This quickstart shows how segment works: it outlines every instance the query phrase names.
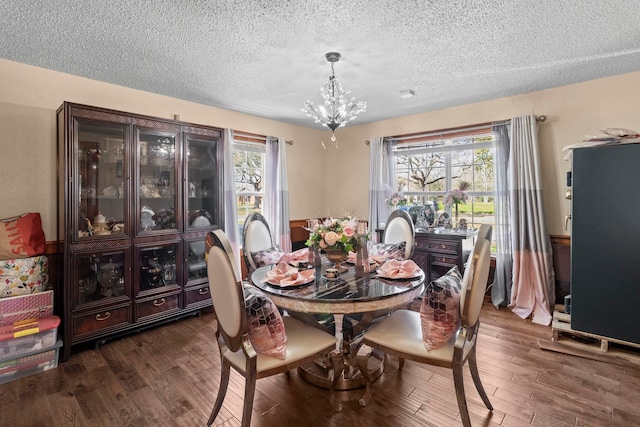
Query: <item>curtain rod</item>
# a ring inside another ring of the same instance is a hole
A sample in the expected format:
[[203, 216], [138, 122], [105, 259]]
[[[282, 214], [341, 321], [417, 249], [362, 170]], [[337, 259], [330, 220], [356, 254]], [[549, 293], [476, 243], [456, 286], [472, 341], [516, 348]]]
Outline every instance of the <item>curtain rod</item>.
[[[268, 136], [239, 131], [234, 131], [234, 138], [242, 141], [257, 142], [266, 142]], [[285, 143], [289, 145], [293, 145], [295, 141], [291, 140], [286, 140]]]
[[[393, 140], [400, 141], [407, 139], [411, 139], [435, 136], [441, 136], [466, 131], [471, 131], [485, 129], [491, 126], [510, 124], [512, 120], [508, 119], [496, 121], [474, 124], [473, 125], [450, 128], [420, 133], [408, 134], [385, 137]], [[536, 116], [536, 122], [545, 122], [547, 118], [545, 115]], [[364, 142], [368, 145], [369, 141]]]

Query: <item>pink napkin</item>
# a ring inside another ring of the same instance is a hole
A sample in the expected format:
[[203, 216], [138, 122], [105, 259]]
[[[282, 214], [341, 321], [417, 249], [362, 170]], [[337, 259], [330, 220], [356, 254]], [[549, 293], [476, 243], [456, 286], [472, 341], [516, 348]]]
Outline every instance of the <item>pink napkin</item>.
[[377, 271], [380, 277], [390, 278], [394, 279], [411, 278], [419, 276], [422, 273], [420, 268], [413, 260], [400, 260], [390, 259], [385, 262]]
[[308, 261], [309, 253], [309, 248], [303, 248], [296, 251], [289, 253], [284, 254], [279, 261], [292, 264], [296, 264], [301, 261]]
[[307, 269], [300, 271], [296, 268], [291, 266], [285, 262], [279, 262], [273, 270], [268, 271], [263, 281], [266, 282], [282, 286], [294, 286], [309, 283], [315, 279], [314, 275], [315, 271], [314, 269]]
[[[385, 261], [386, 257], [379, 255], [370, 255], [369, 258], [369, 262], [372, 264], [382, 265]], [[354, 252], [349, 252], [347, 260], [348, 263], [355, 264], [357, 259], [357, 254]]]

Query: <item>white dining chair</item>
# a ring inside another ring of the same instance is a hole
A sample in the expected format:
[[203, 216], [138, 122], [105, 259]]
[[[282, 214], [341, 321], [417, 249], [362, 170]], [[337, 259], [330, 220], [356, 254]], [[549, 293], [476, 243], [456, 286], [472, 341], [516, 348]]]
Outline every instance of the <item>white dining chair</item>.
[[243, 231], [243, 257], [249, 276], [257, 267], [251, 254], [256, 252], [270, 249], [274, 246], [269, 226], [264, 216], [259, 213], [251, 213], [245, 220]]
[[[245, 378], [245, 384], [241, 425], [248, 427], [251, 421], [256, 382], [259, 379], [288, 371], [326, 355], [335, 348], [337, 339], [332, 335], [287, 316], [283, 317], [286, 336], [286, 355], [284, 360], [257, 353], [249, 340], [247, 316], [245, 306], [243, 287], [240, 276], [229, 241], [223, 231], [218, 229], [209, 232], [209, 240], [213, 243], [207, 258], [207, 266], [210, 292], [213, 303], [213, 308], [217, 322], [216, 335], [221, 361], [221, 375], [217, 397], [207, 424], [211, 426], [222, 407], [228, 386], [231, 367]], [[334, 388], [332, 384], [330, 391], [332, 397]]]
[[[470, 264], [464, 272], [460, 296], [459, 309], [461, 324], [456, 334], [442, 346], [429, 351], [424, 345], [420, 312], [399, 309], [365, 333], [363, 337], [363, 343], [388, 355], [399, 357], [399, 371], [403, 368], [405, 359], [421, 363], [452, 369], [457, 401], [464, 427], [471, 426], [463, 382], [463, 366], [468, 361], [472, 379], [483, 402], [489, 410], [494, 410], [480, 381], [476, 359], [476, 345], [480, 323], [479, 316], [487, 284], [490, 264], [490, 230], [486, 229], [489, 225], [482, 225], [472, 255]], [[365, 395], [360, 399], [360, 405], [365, 406], [371, 398], [372, 384], [366, 369], [361, 369], [366, 381]], [[358, 360], [359, 366], [365, 366], [371, 353], [364, 352]]]
[[387, 220], [383, 237], [383, 244], [394, 244], [404, 242], [406, 242], [405, 253], [404, 259], [410, 259], [413, 254], [415, 243], [415, 227], [410, 215], [406, 211], [397, 209], [391, 213]]

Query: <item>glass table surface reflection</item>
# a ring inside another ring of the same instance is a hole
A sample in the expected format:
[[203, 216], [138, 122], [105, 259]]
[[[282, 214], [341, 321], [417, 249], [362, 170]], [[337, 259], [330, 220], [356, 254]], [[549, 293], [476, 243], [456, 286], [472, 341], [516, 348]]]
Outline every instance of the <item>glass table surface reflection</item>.
[[[360, 369], [367, 369], [372, 379], [377, 379], [384, 370], [384, 356], [380, 354], [373, 358], [359, 359], [358, 355], [361, 345], [361, 336], [378, 318], [393, 309], [404, 306], [419, 296], [424, 288], [425, 275], [423, 271], [415, 278], [399, 280], [387, 279], [378, 276], [373, 265], [370, 275], [356, 276], [355, 266], [344, 263], [340, 266], [341, 274], [337, 280], [329, 280], [324, 277], [325, 272], [331, 265], [324, 255], [321, 265], [315, 267], [315, 280], [307, 284], [288, 287], [282, 287], [265, 282], [266, 274], [275, 266], [271, 265], [259, 268], [252, 273], [251, 280], [254, 285], [265, 292], [279, 308], [287, 310], [290, 315], [310, 323], [314, 323], [318, 315], [329, 314], [333, 315], [336, 335], [338, 342], [336, 350], [329, 356], [330, 360], [318, 361], [312, 366], [299, 369], [300, 375], [306, 380], [318, 386], [329, 388], [332, 382], [329, 370], [333, 370], [334, 387], [339, 390], [351, 390], [365, 385]], [[332, 405], [337, 411], [341, 410], [341, 402], [333, 398]], [[369, 364], [369, 360], [373, 361], [374, 365]]]

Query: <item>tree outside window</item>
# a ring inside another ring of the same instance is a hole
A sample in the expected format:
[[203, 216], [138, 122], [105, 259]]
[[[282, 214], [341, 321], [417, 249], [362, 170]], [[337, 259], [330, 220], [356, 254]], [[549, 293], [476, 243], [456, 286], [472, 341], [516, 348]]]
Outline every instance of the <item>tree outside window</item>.
[[409, 199], [410, 204], [421, 205], [431, 200], [438, 207], [438, 214], [445, 212], [451, 215], [451, 208], [444, 205], [443, 198], [447, 191], [458, 188], [464, 180], [471, 184], [467, 191], [468, 201], [458, 206], [460, 219], [464, 218], [470, 226], [477, 228], [482, 224], [489, 224], [495, 227], [494, 166], [495, 149], [494, 138], [490, 132], [476, 135], [407, 144], [398, 144], [395, 150], [397, 186], [394, 190], [403, 192]]
[[263, 186], [264, 180], [265, 148], [263, 144], [235, 143], [233, 157], [235, 177], [235, 186], [237, 201], [237, 210], [239, 230], [241, 236], [244, 222], [248, 215], [254, 213], [262, 213], [263, 206], [264, 192]]

